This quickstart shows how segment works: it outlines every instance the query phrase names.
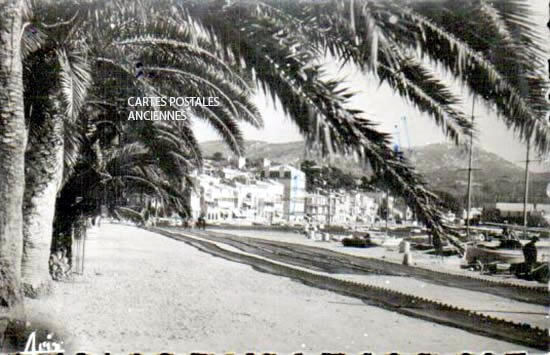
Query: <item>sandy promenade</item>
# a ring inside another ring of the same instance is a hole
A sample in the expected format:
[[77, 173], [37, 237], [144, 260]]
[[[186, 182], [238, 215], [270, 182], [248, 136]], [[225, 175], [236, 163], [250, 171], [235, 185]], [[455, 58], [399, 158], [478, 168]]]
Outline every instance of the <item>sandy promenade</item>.
[[[430, 283], [413, 277], [369, 274], [333, 274], [305, 269], [309, 272], [334, 278], [358, 282], [393, 290], [443, 303], [478, 312], [490, 316], [499, 318], [518, 323], [525, 323], [547, 329], [550, 325], [550, 315], [548, 307], [543, 305], [522, 302], [484, 292], [483, 289], [475, 291]], [[253, 256], [259, 258], [274, 261], [268, 257], [247, 253], [232, 246], [219, 242], [213, 242], [220, 248]], [[318, 245], [327, 246], [331, 249], [351, 254], [354, 250], [360, 251], [369, 249], [342, 248], [336, 243], [315, 243]], [[369, 248], [376, 251], [380, 252], [384, 248]], [[304, 270], [303, 267], [292, 266], [292, 267]], [[392, 254], [403, 255], [391, 251]], [[300, 243], [306, 245], [310, 244]]]
[[56, 283], [54, 295], [40, 300], [27, 300], [27, 311], [31, 319], [48, 319], [64, 328], [65, 349], [69, 354], [77, 351], [122, 353], [137, 352], [181, 352], [201, 351], [215, 353], [237, 352], [320, 353], [324, 351], [355, 353], [369, 351], [380, 353], [397, 350], [403, 353], [426, 351], [448, 354], [467, 350], [479, 353], [488, 349], [499, 353], [515, 350], [528, 350], [532, 353], [541, 353], [520, 346], [486, 338], [455, 329], [430, 323], [367, 305], [356, 299], [302, 285], [285, 278], [258, 272], [248, 266], [213, 257], [183, 243], [132, 227], [105, 223], [87, 242], [85, 273], [73, 282]]

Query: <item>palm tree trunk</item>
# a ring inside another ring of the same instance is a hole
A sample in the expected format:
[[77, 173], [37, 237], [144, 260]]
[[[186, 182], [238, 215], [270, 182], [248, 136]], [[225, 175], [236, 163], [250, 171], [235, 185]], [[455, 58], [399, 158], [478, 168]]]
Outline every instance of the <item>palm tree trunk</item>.
[[41, 294], [45, 294], [49, 292], [51, 279], [49, 272], [48, 263], [51, 248], [53, 223], [57, 193], [60, 187], [63, 174], [63, 155], [64, 151], [63, 138], [63, 119], [58, 115], [48, 115], [33, 128], [33, 135], [29, 139], [29, 148], [25, 156], [26, 170], [24, 205], [23, 247], [22, 268], [22, 278], [24, 294], [30, 297], [37, 297]]
[[23, 97], [22, 64], [20, 42], [20, 36], [24, 4], [23, 0], [0, 0], [0, 177], [0, 310], [0, 339], [8, 321], [22, 316], [23, 306], [23, 299], [20, 284], [22, 245], [22, 206], [24, 190], [24, 157], [27, 139], [24, 114]]

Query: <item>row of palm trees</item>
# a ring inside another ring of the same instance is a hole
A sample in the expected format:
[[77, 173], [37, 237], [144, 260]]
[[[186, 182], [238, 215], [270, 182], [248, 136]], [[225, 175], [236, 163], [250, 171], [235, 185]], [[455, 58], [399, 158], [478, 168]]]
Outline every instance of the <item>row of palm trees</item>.
[[[530, 26], [528, 0], [409, 1], [401, 0], [278, 0], [264, 1], [120, 0], [110, 1], [88, 0], [0, 0], [0, 158], [0, 320], [13, 318], [22, 312], [23, 291], [34, 296], [50, 282], [47, 265], [53, 236], [65, 236], [80, 217], [98, 214], [100, 205], [107, 204], [112, 213], [137, 213], [117, 204], [125, 193], [136, 192], [154, 197], [181, 214], [187, 213], [186, 189], [192, 188], [187, 173], [201, 164], [201, 155], [191, 122], [205, 119], [237, 154], [244, 148], [239, 121], [261, 126], [261, 114], [249, 98], [257, 87], [281, 102], [283, 110], [295, 122], [312, 149], [320, 149], [323, 154], [353, 154], [365, 161], [396, 195], [402, 196], [432, 230], [436, 240], [452, 238], [445, 234], [436, 198], [408, 162], [391, 149], [388, 135], [379, 131], [365, 113], [347, 107], [352, 93], [330, 77], [321, 63], [328, 57], [361, 69], [368, 79], [387, 84], [420, 111], [430, 116], [448, 137], [459, 144], [474, 128], [461, 109], [461, 99], [440, 76], [442, 70], [469, 88], [469, 92], [496, 110], [505, 123], [544, 154], [550, 150], [550, 127], [543, 117], [548, 108], [541, 91], [549, 86], [543, 72], [544, 58], [540, 35]], [[181, 107], [192, 119], [178, 122], [128, 121], [127, 98], [131, 96], [219, 96], [223, 104], [217, 107]], [[137, 62], [143, 64], [142, 72], [136, 76]]]

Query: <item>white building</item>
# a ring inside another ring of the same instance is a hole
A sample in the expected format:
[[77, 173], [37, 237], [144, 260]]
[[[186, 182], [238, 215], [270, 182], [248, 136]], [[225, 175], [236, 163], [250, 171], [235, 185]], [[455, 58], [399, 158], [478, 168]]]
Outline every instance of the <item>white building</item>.
[[283, 207], [284, 185], [278, 182], [269, 180], [263, 181], [255, 181], [248, 175], [244, 180], [242, 174], [234, 176], [233, 180], [202, 174], [196, 174], [193, 178], [195, 186], [191, 193], [190, 199], [193, 219], [196, 219], [203, 214], [209, 223], [228, 223], [239, 221], [270, 223], [283, 217]]
[[283, 202], [284, 198], [284, 186], [282, 183], [272, 180], [264, 180], [262, 181], [256, 181], [255, 185], [250, 185], [254, 189], [250, 191], [251, 197], [254, 201], [255, 208], [256, 212], [255, 219], [258, 222], [263, 222], [269, 224], [283, 220], [284, 214], [284, 206]]
[[232, 186], [222, 182], [220, 178], [204, 174], [194, 176], [195, 188], [191, 191], [190, 203], [192, 211], [192, 217], [196, 219], [203, 214], [208, 221], [221, 221], [229, 219], [239, 215], [238, 208], [238, 191]]
[[311, 222], [318, 224], [326, 224], [328, 220], [329, 214], [328, 196], [324, 195], [319, 192], [309, 193], [306, 195], [305, 206], [305, 212]]
[[289, 165], [282, 165], [280, 166], [267, 167], [262, 172], [262, 177], [265, 178], [275, 180], [283, 184], [284, 188], [283, 208], [284, 214], [284, 219], [288, 221], [303, 221], [305, 216], [306, 181], [306, 174], [300, 170]]
[[377, 215], [379, 205], [374, 198], [365, 193], [361, 192], [350, 192], [351, 196], [351, 212], [355, 219], [356, 222], [368, 223], [373, 224]]
[[306, 201], [306, 213], [311, 219], [314, 222], [333, 225], [354, 225], [357, 223], [373, 224], [378, 210], [378, 205], [374, 199], [366, 194], [361, 192], [333, 191], [329, 192], [325, 190], [307, 194]]

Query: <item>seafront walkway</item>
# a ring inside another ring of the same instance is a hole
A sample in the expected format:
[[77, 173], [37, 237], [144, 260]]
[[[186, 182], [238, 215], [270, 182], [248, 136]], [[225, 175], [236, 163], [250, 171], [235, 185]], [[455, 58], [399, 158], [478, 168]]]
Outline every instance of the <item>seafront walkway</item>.
[[86, 255], [84, 275], [75, 277], [73, 281], [56, 283], [54, 293], [47, 298], [27, 301], [27, 313], [37, 320], [47, 319], [58, 327], [68, 353], [79, 351], [120, 353], [164, 351], [186, 353], [197, 351], [214, 353], [245, 352], [309, 353], [336, 352], [357, 353], [369, 351], [380, 353], [395, 351], [414, 353], [425, 351], [441, 353], [459, 353], [466, 350], [478, 353], [489, 350], [499, 353], [524, 349], [536, 354], [532, 349], [476, 335], [457, 329], [413, 318], [366, 304], [357, 299], [303, 285], [286, 278], [256, 271], [249, 266], [211, 256], [181, 242], [131, 226], [106, 223], [90, 234], [86, 244]]

